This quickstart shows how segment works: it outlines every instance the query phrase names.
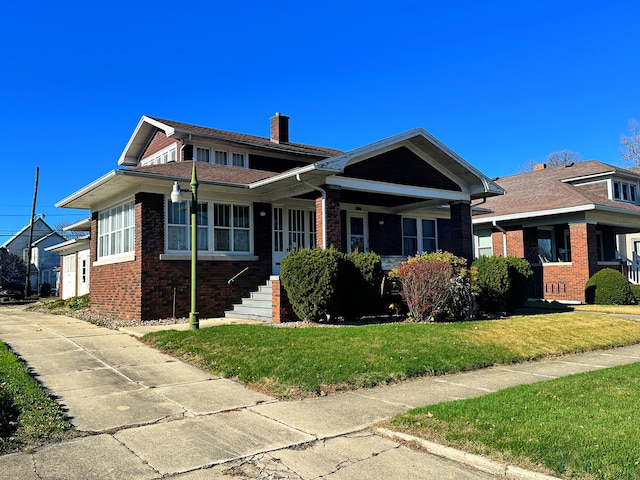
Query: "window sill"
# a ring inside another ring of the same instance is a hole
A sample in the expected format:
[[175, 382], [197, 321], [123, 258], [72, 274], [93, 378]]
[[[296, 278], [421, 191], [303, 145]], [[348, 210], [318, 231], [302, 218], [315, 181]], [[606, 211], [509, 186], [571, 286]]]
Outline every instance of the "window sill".
[[114, 256], [106, 257], [99, 259], [93, 263], [93, 266], [99, 266], [126, 262], [135, 261], [135, 253], [128, 253], [126, 254], [116, 255]]
[[548, 261], [550, 262], [537, 263], [533, 263], [530, 265], [535, 266], [540, 266], [544, 267], [555, 266], [571, 266], [573, 262], [555, 261]]
[[[253, 255], [225, 254], [219, 254], [199, 253], [197, 257], [198, 261], [258, 261], [260, 257]], [[168, 253], [166, 254], [160, 254], [160, 261], [178, 261], [191, 260], [191, 253], [182, 254]]]

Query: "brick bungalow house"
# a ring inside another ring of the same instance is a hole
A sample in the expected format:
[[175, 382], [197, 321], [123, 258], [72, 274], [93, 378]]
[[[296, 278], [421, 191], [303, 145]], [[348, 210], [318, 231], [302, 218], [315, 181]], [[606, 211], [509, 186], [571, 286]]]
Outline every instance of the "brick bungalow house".
[[[202, 317], [219, 316], [279, 272], [280, 261], [290, 249], [333, 246], [343, 251], [374, 251], [386, 258], [411, 255], [424, 250], [444, 249], [469, 259], [474, 255], [470, 203], [504, 192], [500, 187], [421, 128], [415, 129], [348, 152], [289, 142], [289, 118], [278, 113], [270, 119], [270, 137], [253, 136], [142, 116], [118, 161], [119, 167], [55, 204], [60, 207], [91, 210], [90, 259], [91, 307], [95, 312], [140, 321], [188, 314], [190, 297], [190, 200], [174, 205], [169, 198], [175, 180], [185, 189], [189, 187], [193, 162], [197, 162], [199, 213], [198, 261], [199, 309]], [[274, 321], [279, 321], [277, 309]]]
[[550, 168], [540, 165], [530, 172], [494, 179], [507, 193], [503, 196], [488, 198], [474, 205], [473, 222], [477, 256], [484, 255], [517, 256], [529, 260], [534, 270], [534, 298], [582, 303], [585, 299], [584, 287], [589, 278], [599, 270], [608, 267], [627, 272], [627, 263], [621, 261], [620, 246], [624, 245], [625, 235], [640, 231], [640, 172], [613, 166], [597, 161], [585, 161], [559, 167]]

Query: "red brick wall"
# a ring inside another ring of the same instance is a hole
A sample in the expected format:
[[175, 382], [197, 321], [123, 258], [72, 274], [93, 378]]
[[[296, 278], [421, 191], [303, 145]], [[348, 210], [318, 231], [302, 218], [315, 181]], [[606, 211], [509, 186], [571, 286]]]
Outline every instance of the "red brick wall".
[[[172, 317], [175, 293], [175, 313], [177, 317], [187, 317], [190, 310], [191, 259], [172, 261], [159, 259], [164, 250], [164, 208], [165, 196], [160, 194], [141, 193], [136, 195], [135, 261], [93, 267], [91, 274], [91, 307], [94, 312], [128, 320], [140, 321]], [[259, 261], [218, 261], [200, 260], [198, 264], [198, 308], [201, 318], [222, 316], [231, 306], [267, 280], [271, 272], [271, 205], [255, 203], [253, 210], [254, 232], [254, 253], [259, 257]], [[92, 220], [91, 252], [94, 261], [97, 251], [97, 212]], [[250, 267], [248, 271], [229, 285], [228, 280], [246, 267]], [[261, 217], [259, 211], [265, 211], [266, 215]]]
[[[141, 265], [140, 258], [141, 254], [140, 227], [136, 220], [135, 243], [135, 260], [104, 265], [92, 266], [90, 294], [91, 302], [91, 311], [100, 314], [127, 320], [140, 320], [141, 294], [141, 283], [140, 279]], [[93, 211], [91, 223], [91, 262], [97, 261], [98, 213]], [[135, 206], [135, 215], [138, 220], [141, 210], [141, 203], [136, 197]]]
[[271, 277], [272, 293], [272, 321], [275, 323], [281, 323], [285, 322], [298, 321], [299, 319], [295, 314], [288, 299], [287, 294], [278, 277]]
[[473, 241], [471, 225], [471, 217], [470, 204], [466, 202], [457, 202], [451, 204], [450, 209], [451, 220], [438, 219], [438, 248], [448, 251], [460, 257], [467, 259], [469, 265], [473, 259]]
[[[342, 217], [340, 209], [340, 190], [334, 188], [326, 187], [326, 199], [325, 203], [326, 217], [326, 235], [327, 247], [333, 246], [339, 250], [343, 250], [342, 245]], [[318, 231], [320, 232], [322, 223], [316, 225]]]

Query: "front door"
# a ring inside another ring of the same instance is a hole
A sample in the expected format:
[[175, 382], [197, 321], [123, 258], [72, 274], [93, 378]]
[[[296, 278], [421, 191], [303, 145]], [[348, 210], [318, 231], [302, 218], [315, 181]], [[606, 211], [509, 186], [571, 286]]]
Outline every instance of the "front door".
[[280, 271], [281, 260], [289, 251], [304, 248], [310, 248], [315, 246], [315, 212], [311, 210], [282, 207], [273, 207], [273, 230], [272, 275], [279, 275]]
[[367, 217], [366, 213], [355, 214], [350, 212], [347, 216], [347, 223], [348, 253], [357, 251], [362, 253], [368, 251], [368, 232]]

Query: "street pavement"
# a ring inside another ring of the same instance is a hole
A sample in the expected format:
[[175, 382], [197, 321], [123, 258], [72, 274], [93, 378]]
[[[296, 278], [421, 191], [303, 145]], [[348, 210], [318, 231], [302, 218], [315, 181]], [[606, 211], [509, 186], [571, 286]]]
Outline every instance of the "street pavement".
[[[540, 479], [548, 477], [426, 442], [420, 450], [407, 447], [408, 439], [369, 428], [375, 423], [410, 408], [451, 400], [474, 397], [511, 386], [640, 361], [640, 346], [629, 347], [407, 382], [400, 384], [298, 401], [281, 401], [248, 389], [238, 382], [214, 376], [142, 344], [136, 337], [159, 327], [137, 327], [114, 331], [73, 318], [26, 311], [24, 307], [0, 306], [0, 341], [7, 343], [29, 366], [35, 376], [60, 403], [77, 431], [86, 434], [71, 440], [39, 447], [32, 451], [0, 456], [0, 479], [40, 480], [69, 479], [128, 479], [135, 480], [167, 478], [189, 480], [237, 478], [302, 480], [381, 479]], [[207, 328], [234, 320], [203, 320], [200, 325]], [[180, 325], [161, 328], [187, 328]]]

